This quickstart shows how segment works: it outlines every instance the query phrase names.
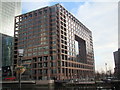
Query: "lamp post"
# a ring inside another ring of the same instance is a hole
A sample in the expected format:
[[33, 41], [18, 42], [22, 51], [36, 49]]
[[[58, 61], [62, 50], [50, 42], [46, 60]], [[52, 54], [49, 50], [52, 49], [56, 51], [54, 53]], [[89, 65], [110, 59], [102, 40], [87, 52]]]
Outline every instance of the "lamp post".
[[[0, 83], [2, 83], [2, 67], [0, 65]], [[2, 90], [2, 84], [0, 84], [0, 90]]]
[[[23, 54], [24, 50], [22, 49], [18, 49], [18, 55], [20, 58], [18, 62], [18, 65], [21, 66], [21, 59], [23, 56]], [[20, 90], [21, 90], [21, 73], [17, 73], [19, 74], [19, 86]]]
[[105, 63], [106, 71], [106, 79], [107, 77], [107, 63]]

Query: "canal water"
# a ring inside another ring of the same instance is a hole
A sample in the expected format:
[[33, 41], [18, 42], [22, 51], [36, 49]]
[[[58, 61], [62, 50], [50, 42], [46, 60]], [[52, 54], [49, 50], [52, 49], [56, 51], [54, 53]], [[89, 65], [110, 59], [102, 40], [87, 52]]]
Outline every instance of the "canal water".
[[8, 84], [3, 85], [2, 89], [3, 88], [2, 90], [116, 90], [115, 88], [108, 88], [96, 87], [98, 88], [94, 87], [92, 87], [88, 86], [90, 87], [86, 86], [82, 87], [76, 86], [68, 86], [70, 87], [63, 86], [44, 86], [29, 84], [22, 84], [22, 85], [21, 89], [18, 88], [20, 87], [16, 84], [14, 84], [8, 85], [10, 84], [7, 85]]

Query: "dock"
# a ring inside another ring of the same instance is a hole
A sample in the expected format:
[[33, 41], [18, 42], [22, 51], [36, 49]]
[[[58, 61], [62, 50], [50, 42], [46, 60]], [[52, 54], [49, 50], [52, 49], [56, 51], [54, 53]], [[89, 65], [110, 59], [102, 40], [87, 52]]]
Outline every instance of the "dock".
[[[18, 84], [20, 82], [18, 81], [4, 81], [0, 82], [0, 83], [5, 84]], [[36, 81], [31, 81], [33, 80], [29, 81], [21, 81], [22, 84], [36, 84]]]
[[[24, 81], [22, 79], [21, 84], [32, 84], [41, 85], [45, 85], [54, 84], [54, 80], [36, 80]], [[5, 84], [18, 84], [20, 82], [18, 81], [4, 81], [0, 82], [0, 83]]]
[[[71, 87], [72, 89], [72, 87], [87, 88], [91, 88], [98, 89], [102, 87], [104, 89], [105, 89], [120, 90], [120, 80], [113, 80], [108, 82], [102, 81], [92, 81], [78, 82], [69, 82], [61, 81], [47, 80], [35, 80], [37, 81], [32, 80], [30, 81], [21, 81], [21, 84], [25, 87], [30, 86], [31, 87], [35, 86], [33, 87], [38, 86], [51, 86], [52, 85], [54, 87]], [[7, 86], [7, 87], [11, 85], [14, 85], [12, 86], [16, 87], [20, 84], [17, 84], [20, 82], [16, 81], [4, 81], [2, 82], [3, 86]]]

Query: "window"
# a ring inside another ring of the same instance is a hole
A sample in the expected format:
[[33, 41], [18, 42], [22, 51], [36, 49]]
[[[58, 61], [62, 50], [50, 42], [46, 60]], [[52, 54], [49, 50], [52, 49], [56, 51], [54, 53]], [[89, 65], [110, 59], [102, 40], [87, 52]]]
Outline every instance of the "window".
[[59, 69], [61, 68], [58, 68], [58, 72], [59, 74], [61, 70]]
[[33, 51], [37, 51], [37, 48], [33, 48]]
[[35, 67], [37, 66], [35, 62], [33, 65], [33, 68], [37, 68]]
[[44, 10], [44, 13], [47, 13], [47, 10]]
[[54, 14], [50, 16], [51, 18], [57, 16]]
[[62, 60], [62, 66], [64, 66], [64, 62]]
[[57, 70], [55, 69], [51, 69], [51, 73], [54, 74], [58, 73], [57, 72]]
[[53, 8], [50, 8], [50, 12], [55, 12], [55, 7], [51, 7]]
[[62, 73], [64, 73], [64, 68], [62, 68]]
[[32, 14], [30, 14], [29, 17], [32, 17]]
[[32, 56], [32, 53], [28, 53], [28, 56]]
[[42, 13], [42, 11], [39, 11], [40, 16]]
[[58, 62], [58, 66], [61, 66], [61, 62], [59, 60]]
[[42, 68], [42, 63], [38, 63], [38, 67], [41, 68]]
[[37, 60], [36, 56], [34, 59], [33, 57], [33, 61], [36, 62]]
[[42, 74], [42, 69], [39, 69], [38, 72], [40, 74]]
[[62, 59], [64, 60], [64, 55], [62, 55]]
[[33, 54], [34, 56], [37, 55], [37, 52], [34, 52]]
[[43, 52], [39, 51], [41, 52], [38, 52], [38, 55], [43, 55]]
[[44, 67], [47, 67], [48, 65], [48, 63], [46, 62], [44, 62]]
[[49, 70], [45, 69], [43, 70], [43, 74], [47, 74], [47, 71]]
[[75, 40], [75, 47], [76, 55], [79, 55], [79, 46], [78, 41]]
[[53, 62], [53, 67], [56, 67], [56, 62]]
[[50, 60], [55, 60], [56, 58], [56, 56], [50, 56]]
[[49, 54], [49, 51], [44, 51], [43, 53], [45, 54]]
[[44, 60], [48, 60], [48, 56], [44, 56]]
[[34, 15], [37, 16], [37, 13], [35, 11]]
[[50, 51], [50, 54], [56, 54], [56, 51]]
[[38, 57], [38, 61], [42, 61], [42, 57]]
[[56, 46], [52, 46], [52, 47], [49, 48], [51, 49], [56, 49]]

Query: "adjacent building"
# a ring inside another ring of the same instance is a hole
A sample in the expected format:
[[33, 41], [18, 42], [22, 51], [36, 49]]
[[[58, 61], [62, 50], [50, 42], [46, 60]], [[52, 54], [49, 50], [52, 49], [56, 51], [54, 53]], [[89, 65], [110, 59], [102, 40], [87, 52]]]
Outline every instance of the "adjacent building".
[[[0, 0], [0, 33], [6, 34], [7, 35], [14, 36], [14, 17], [17, 15], [21, 14], [21, 2], [5, 2], [2, 0]], [[20, 1], [22, 0], [18, 0]]]
[[3, 34], [0, 33], [1, 41], [1, 45], [2, 49], [1, 47], [0, 49], [2, 53], [1, 54], [1, 59], [2, 61], [1, 62], [2, 66], [1, 64], [2, 68], [2, 74], [3, 78], [7, 76], [11, 75], [12, 71], [11, 73], [11, 69], [13, 65], [12, 62], [13, 64], [13, 44], [14, 46], [13, 41], [14, 40], [13, 37]]
[[13, 41], [13, 37], [3, 34], [0, 33], [1, 36], [2, 34], [2, 66], [12, 66], [12, 62], [13, 60], [12, 61], [13, 57], [13, 44], [14, 46]]
[[116, 77], [119, 79], [120, 79], [120, 49], [117, 50], [119, 51], [115, 51], [114, 54], [115, 67], [114, 71], [116, 72], [114, 72]]
[[3, 0], [0, 0], [0, 80], [2, 79], [1, 76], [7, 76], [7, 70], [10, 71], [10, 68], [12, 64], [13, 58], [13, 51], [12, 53], [13, 49], [12, 51], [13, 47], [12, 49], [13, 45], [12, 47], [13, 43], [14, 29], [14, 17], [17, 15], [21, 14], [21, 0], [19, 0], [19, 2], [7, 2]]
[[18, 55], [18, 49], [24, 49], [24, 55], [22, 58], [22, 65], [25, 65], [26, 67], [30, 67], [30, 69], [26, 70], [22, 77], [25, 79], [43, 80], [50, 79], [58, 80], [82, 78], [93, 78], [95, 69], [94, 62], [93, 42], [92, 41], [92, 32], [61, 5], [60, 4], [56, 4], [56, 5], [48, 7], [48, 6], [37, 10], [20, 15], [15, 17], [15, 22], [14, 43], [14, 66], [15, 68], [17, 64], [18, 65], [19, 56]]

